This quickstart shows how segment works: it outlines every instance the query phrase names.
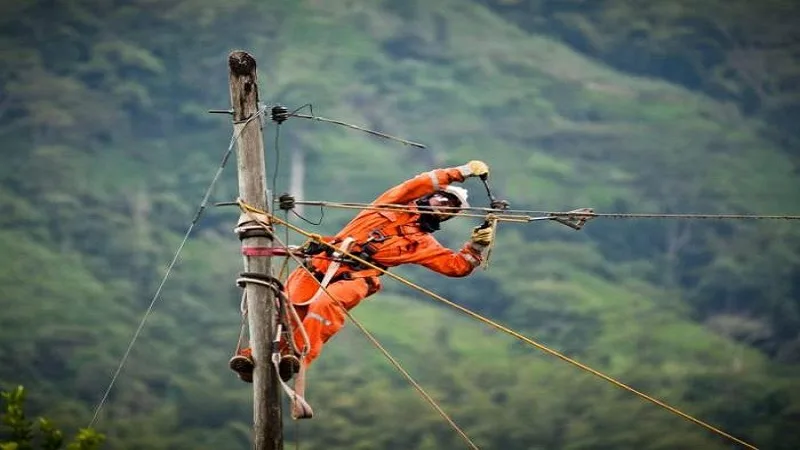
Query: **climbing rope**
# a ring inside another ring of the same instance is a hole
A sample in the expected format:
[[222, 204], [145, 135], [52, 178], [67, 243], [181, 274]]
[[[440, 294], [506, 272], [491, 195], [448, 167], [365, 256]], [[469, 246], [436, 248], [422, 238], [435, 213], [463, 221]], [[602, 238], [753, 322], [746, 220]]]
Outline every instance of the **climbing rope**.
[[[245, 288], [248, 283], [260, 285], [273, 291], [277, 310], [278, 309], [276, 329], [271, 341], [270, 359], [276, 372], [280, 372], [280, 356], [279, 347], [282, 339], [289, 340], [296, 354], [301, 354], [300, 358], [305, 357], [305, 353], [310, 347], [310, 342], [304, 328], [300, 327], [304, 343], [304, 353], [297, 351], [292, 332], [288, 310], [293, 309], [290, 302], [284, 293], [284, 285], [280, 280], [270, 275], [264, 275], [257, 273], [243, 273], [236, 281], [240, 287]], [[312, 417], [313, 411], [304, 398], [300, 395], [281, 378], [279, 382], [285, 393], [292, 398], [300, 416], [308, 418]], [[301, 323], [295, 312], [293, 318]]]
[[240, 305], [241, 322], [239, 335], [236, 347], [233, 353], [235, 355], [240, 353], [242, 346], [245, 334], [246, 324], [246, 319], [248, 314], [246, 290], [243, 290]]
[[[293, 258], [299, 267], [306, 271], [317, 284], [322, 291], [338, 305], [348, 318], [389, 361], [424, 398], [473, 449], [479, 449], [476, 445], [468, 436], [421, 386], [379, 342], [338, 300], [336, 297], [330, 294], [327, 287], [319, 280], [314, 275], [305, 265], [299, 257], [291, 252], [287, 252], [288, 257]], [[252, 219], [266, 227], [269, 225], [254, 217], [250, 212], [245, 211]], [[286, 243], [276, 236], [274, 238], [281, 247], [287, 248]], [[283, 222], [282, 225], [287, 225], [287, 230], [290, 228], [287, 222]], [[299, 229], [295, 227], [291, 227], [295, 231]], [[314, 236], [309, 234], [308, 237]]]
[[[300, 325], [300, 333], [304, 343], [303, 349], [298, 349], [293, 339], [290, 340], [294, 352], [304, 358], [310, 348], [310, 340], [294, 307], [283, 292], [283, 281], [277, 278], [266, 281], [260, 278], [254, 278], [251, 273], [250, 276], [241, 276], [236, 281], [237, 285], [244, 288], [246, 283], [254, 283], [268, 288], [272, 290], [277, 300], [280, 312], [278, 316], [279, 319], [286, 329], [286, 333], [289, 337], [293, 336], [294, 329], [291, 324], [293, 320]], [[234, 355], [239, 354], [244, 340], [246, 324], [246, 319], [248, 312], [246, 290], [243, 290], [242, 299], [240, 305], [240, 311], [242, 316], [241, 327], [237, 344]]]
[[471, 317], [495, 328], [550, 355], [558, 358], [580, 369], [598, 377], [608, 382], [691, 422], [752, 450], [759, 450], [755, 446], [733, 436], [726, 432], [640, 391], [633, 388], [597, 370], [592, 368], [492, 320], [482, 316], [400, 276], [394, 274], [356, 255], [339, 249], [323, 240], [321, 236], [306, 231], [259, 209], [247, 204], [240, 199], [236, 202], [242, 211], [256, 222], [264, 225], [272, 221], [285, 226], [317, 243], [342, 252], [346, 256], [429, 296]]

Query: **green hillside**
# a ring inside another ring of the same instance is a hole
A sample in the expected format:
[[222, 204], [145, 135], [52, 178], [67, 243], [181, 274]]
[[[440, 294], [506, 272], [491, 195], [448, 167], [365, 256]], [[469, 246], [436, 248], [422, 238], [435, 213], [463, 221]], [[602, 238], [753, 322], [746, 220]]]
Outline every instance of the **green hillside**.
[[[274, 2], [184, 0], [144, 1], [58, 0], [0, 5], [0, 207], [0, 389], [25, 384], [34, 414], [46, 414], [69, 431], [86, 426], [182, 238], [228, 145], [232, 126], [228, 116], [207, 114], [208, 109], [228, 109], [227, 54], [245, 48], [258, 60], [261, 101], [295, 108], [311, 102], [315, 114], [350, 122], [426, 144], [427, 149], [415, 149], [330, 124], [291, 119], [281, 126], [277, 149], [275, 124], [265, 125], [269, 181], [285, 192], [293, 151], [306, 154], [305, 199], [367, 202], [385, 189], [425, 170], [482, 158], [492, 167], [491, 185], [516, 208], [547, 211], [589, 207], [602, 212], [797, 214], [800, 207], [792, 140], [765, 132], [765, 119], [729, 99], [683, 84], [664, 73], [640, 71], [578, 53], [563, 34], [522, 26], [486, 1]], [[489, 267], [465, 279], [448, 279], [412, 266], [394, 270], [436, 292], [762, 448], [791, 449], [800, 443], [795, 426], [800, 399], [800, 230], [790, 221], [595, 220], [578, 232], [554, 223], [501, 224]], [[383, 277], [385, 291], [364, 302], [354, 313], [482, 449], [731, 448], [729, 441]], [[239, 213], [235, 208], [208, 208], [195, 228], [96, 423], [111, 449], [232, 449], [250, 446], [250, 388], [226, 368], [239, 331], [239, 243], [232, 231]], [[464, 443], [351, 324], [327, 348], [310, 373], [309, 399], [317, 415], [295, 426], [286, 414], [286, 444], [308, 449], [463, 449]], [[478, 218], [448, 222], [436, 238], [454, 248], [464, 242]], [[312, 232], [334, 233], [354, 211], [327, 209], [321, 226], [292, 221]], [[237, 196], [235, 162], [231, 160], [210, 201], [229, 201]], [[478, 181], [467, 181], [474, 206], [489, 204]], [[662, 40], [642, 43], [651, 53], [661, 52]], [[304, 215], [316, 220], [320, 211], [307, 207]], [[679, 33], [669, 23], [660, 33]]]
[[743, 0], [722, 2], [710, 1], [699, 4], [689, 1], [658, 1], [641, 4], [619, 0], [602, 0], [590, 2], [553, 0], [482, 0], [481, 2], [526, 31], [554, 36], [584, 54], [624, 71], [668, 80], [734, 105], [745, 114], [763, 121], [763, 130], [770, 138], [782, 143], [795, 157], [799, 134], [795, 124], [800, 117], [798, 106], [800, 63], [798, 31], [794, 25], [800, 18], [800, 8], [796, 2], [784, 0], [766, 0], [757, 4]]

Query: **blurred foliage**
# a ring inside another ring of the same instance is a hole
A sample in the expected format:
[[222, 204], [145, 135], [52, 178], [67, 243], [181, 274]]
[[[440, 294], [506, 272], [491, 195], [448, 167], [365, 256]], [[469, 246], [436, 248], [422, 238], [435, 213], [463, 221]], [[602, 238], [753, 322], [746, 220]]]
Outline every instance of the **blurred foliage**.
[[[231, 129], [228, 119], [205, 111], [228, 108], [227, 55], [233, 49], [248, 49], [258, 61], [261, 101], [296, 107], [312, 102], [314, 112], [425, 143], [427, 150], [409, 148], [332, 125], [293, 119], [282, 125], [277, 146], [275, 125], [265, 122], [268, 174], [280, 193], [288, 189], [288, 165], [295, 149], [306, 155], [306, 198], [367, 202], [389, 187], [421, 171], [480, 158], [490, 163], [496, 193], [521, 209], [560, 210], [591, 206], [600, 212], [794, 213], [798, 210], [794, 128], [780, 121], [796, 119], [791, 63], [783, 46], [759, 48], [759, 38], [792, 42], [794, 30], [781, 28], [794, 12], [771, 4], [685, 7], [661, 0], [635, 9], [622, 2], [483, 1], [462, 1], [276, 2], [185, 0], [32, 0], [0, 5], [0, 131], [4, 160], [0, 170], [0, 386], [30, 386], [30, 408], [76, 431], [85, 425], [118, 363], [227, 147]], [[413, 266], [396, 272], [763, 448], [796, 449], [800, 358], [800, 233], [792, 222], [596, 220], [579, 233], [553, 223], [501, 224], [489, 268], [465, 279], [446, 279]], [[727, 442], [667, 412], [442, 307], [387, 279], [385, 291], [365, 302], [355, 313], [482, 448], [729, 448]], [[237, 273], [241, 268], [235, 209], [208, 207], [199, 221], [97, 422], [112, 449], [247, 448], [250, 440], [250, 390], [225, 367], [239, 332]], [[299, 442], [305, 448], [458, 448], [461, 440], [350, 326], [333, 340], [311, 371], [309, 395], [316, 419], [285, 428], [287, 446]], [[742, 68], [726, 76], [731, 50], [708, 37], [712, 26], [738, 32], [736, 41], [759, 58], [779, 58], [767, 80]], [[451, 247], [459, 247], [475, 223], [454, 220], [436, 237]], [[319, 227], [291, 220], [315, 232], [334, 233], [353, 213], [330, 209]], [[237, 195], [235, 168], [228, 167], [210, 201], [229, 201]], [[474, 205], [485, 204], [480, 183], [468, 181]], [[776, 19], [774, 28], [743, 21], [750, 16]], [[720, 62], [700, 64], [707, 48]], [[315, 220], [319, 211], [307, 207], [303, 214]], [[597, 58], [594, 62], [558, 40]], [[748, 100], [760, 85], [759, 102]]]
[[22, 386], [18, 386], [13, 390], [0, 392], [0, 397], [6, 405], [1, 416], [3, 425], [8, 429], [10, 440], [6, 441], [0, 441], [0, 450], [31, 450], [35, 449], [48, 450], [58, 450], [64, 448], [68, 450], [92, 450], [99, 449], [106, 437], [90, 428], [80, 429], [75, 438], [64, 447], [65, 442], [63, 434], [49, 419], [41, 417], [35, 421], [39, 431], [38, 436], [35, 431], [34, 421], [27, 419], [24, 409], [26, 392]]

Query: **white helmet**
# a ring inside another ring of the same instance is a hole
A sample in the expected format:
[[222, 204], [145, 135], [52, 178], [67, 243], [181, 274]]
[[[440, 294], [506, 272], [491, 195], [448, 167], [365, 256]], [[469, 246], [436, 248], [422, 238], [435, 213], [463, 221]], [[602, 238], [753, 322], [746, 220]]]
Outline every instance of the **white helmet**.
[[449, 185], [442, 189], [440, 191], [451, 197], [455, 198], [459, 203], [459, 208], [464, 209], [469, 208], [470, 206], [467, 200], [468, 196], [468, 191], [464, 188], [457, 186]]

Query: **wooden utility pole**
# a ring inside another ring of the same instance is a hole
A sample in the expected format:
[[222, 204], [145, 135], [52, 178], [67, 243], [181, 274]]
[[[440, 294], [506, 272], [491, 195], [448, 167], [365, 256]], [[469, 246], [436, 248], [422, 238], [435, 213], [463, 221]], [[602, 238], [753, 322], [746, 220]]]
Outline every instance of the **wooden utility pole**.
[[[253, 441], [255, 450], [282, 450], [283, 444], [281, 407], [277, 374], [270, 360], [270, 344], [276, 331], [274, 293], [266, 286], [255, 283], [247, 283], [244, 287], [246, 293], [250, 342], [255, 366], [253, 377], [254, 411], [254, 432]], [[234, 132], [237, 136], [237, 156], [239, 196], [246, 203], [262, 210], [269, 211], [267, 203], [266, 170], [261, 117], [254, 117], [258, 111], [259, 100], [255, 59], [245, 51], [234, 51], [229, 56], [229, 83], [233, 114]], [[266, 256], [249, 256], [246, 248], [272, 247], [272, 236], [255, 227], [251, 231], [240, 232], [246, 274], [270, 276], [270, 258]], [[239, 217], [239, 229], [246, 228], [250, 219], [244, 214]]]

